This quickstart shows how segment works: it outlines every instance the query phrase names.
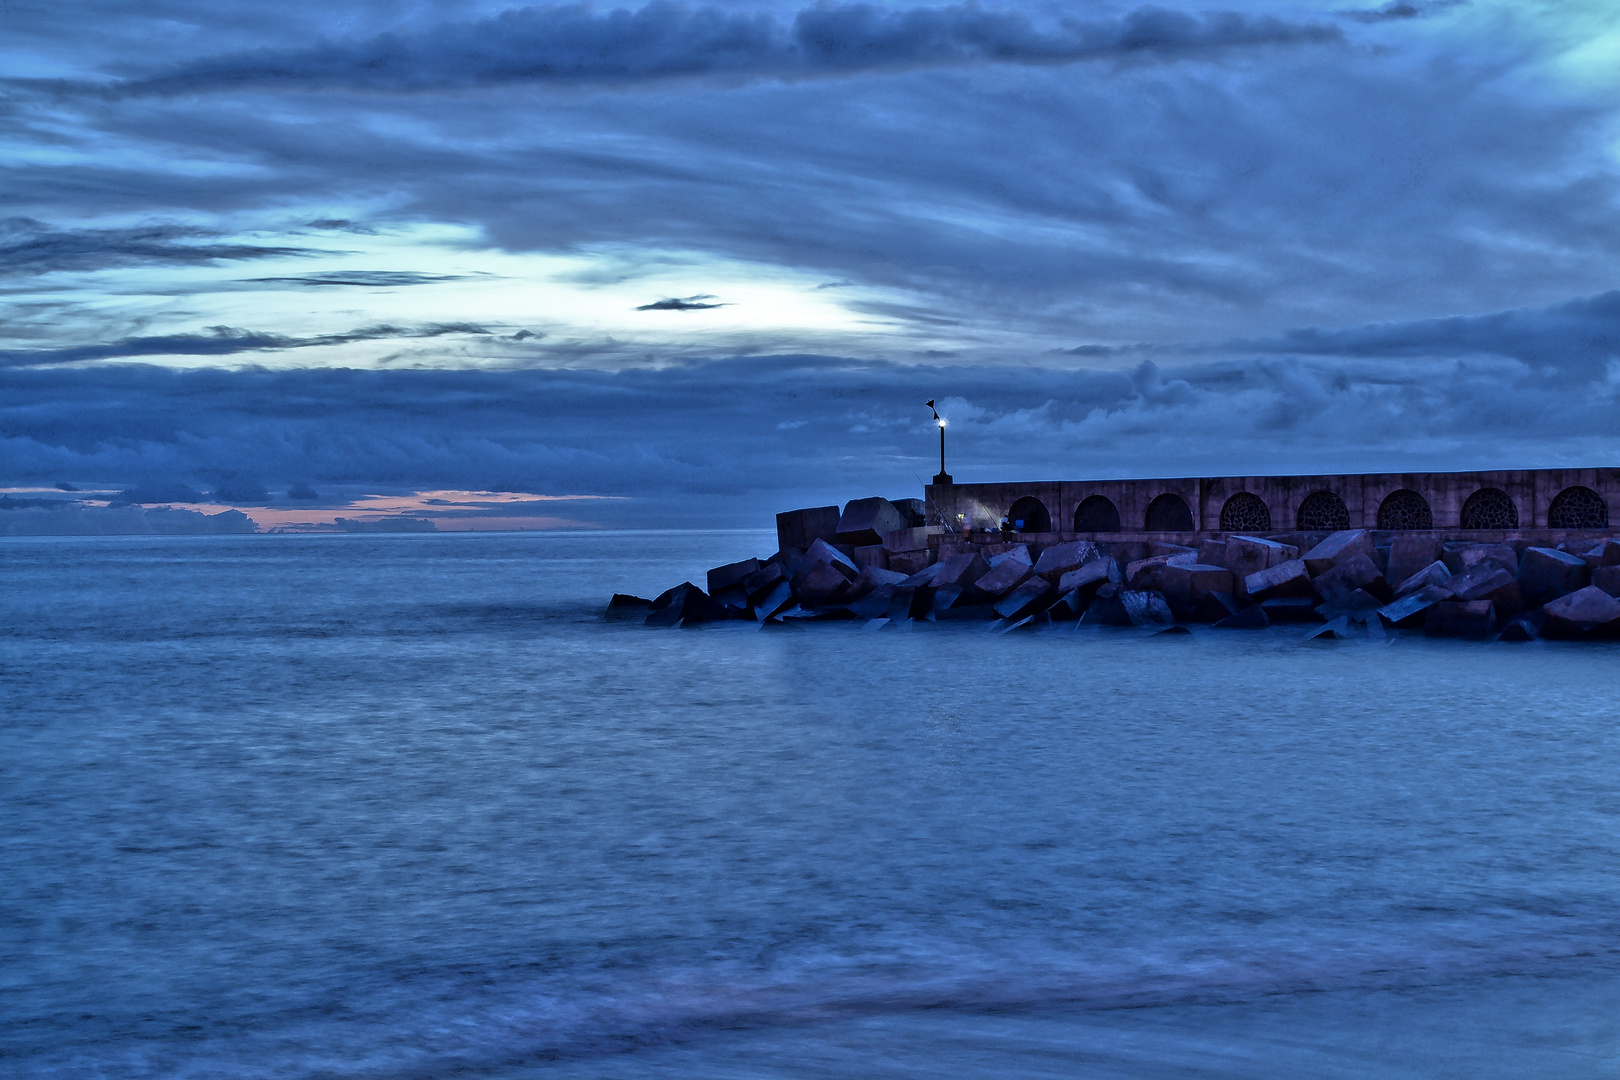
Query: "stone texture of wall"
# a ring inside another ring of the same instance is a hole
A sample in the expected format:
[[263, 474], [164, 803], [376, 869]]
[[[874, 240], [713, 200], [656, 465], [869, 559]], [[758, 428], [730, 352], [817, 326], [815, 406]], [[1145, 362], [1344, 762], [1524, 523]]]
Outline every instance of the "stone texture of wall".
[[[1051, 528], [1013, 530], [1056, 536], [1220, 535], [1233, 532], [1321, 532], [1342, 529], [1488, 531], [1503, 535], [1552, 530], [1581, 531], [1605, 530], [1620, 507], [1620, 469], [1550, 469], [1472, 472], [1183, 478], [940, 485], [926, 488], [929, 523], [953, 528], [996, 528], [1020, 500], [1038, 499]], [[1118, 533], [1079, 526], [1108, 520], [1094, 515], [1107, 509], [1101, 498], [1118, 514]], [[1027, 525], [1040, 518], [1025, 501], [1019, 510]], [[1089, 498], [1082, 521], [1075, 514]], [[1174, 528], [1189, 521], [1191, 529]]]

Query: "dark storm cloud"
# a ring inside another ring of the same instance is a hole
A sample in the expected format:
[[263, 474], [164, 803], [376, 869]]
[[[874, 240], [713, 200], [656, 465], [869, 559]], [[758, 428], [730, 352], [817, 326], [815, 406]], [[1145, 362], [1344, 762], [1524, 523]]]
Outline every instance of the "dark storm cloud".
[[378, 271], [354, 270], [352, 271], [314, 272], [301, 275], [243, 279], [246, 283], [278, 285], [299, 288], [348, 287], [368, 287], [385, 288], [435, 284], [445, 282], [467, 280], [467, 275], [449, 275], [404, 271]]
[[1620, 359], [1620, 290], [1550, 306], [1497, 312], [1476, 316], [1459, 316], [1337, 329], [1309, 328], [1294, 331], [1273, 340], [1237, 343], [1236, 348], [1299, 355], [1385, 358], [1494, 356], [1516, 359], [1544, 374], [1555, 374], [1568, 381], [1600, 377], [1610, 364]]
[[222, 357], [252, 352], [275, 352], [376, 340], [443, 337], [451, 335], [485, 335], [490, 332], [476, 325], [456, 323], [407, 328], [385, 325], [366, 327], [344, 333], [298, 337], [216, 325], [207, 334], [175, 334], [125, 338], [118, 341], [51, 348], [0, 350], [0, 368], [72, 364], [116, 359], [165, 356]]
[[1147, 6], [1112, 20], [1066, 20], [1043, 27], [1022, 12], [969, 5], [891, 9], [868, 4], [822, 4], [799, 11], [787, 25], [768, 14], [748, 14], [656, 1], [638, 9], [600, 12], [585, 3], [512, 9], [493, 17], [292, 50], [260, 50], [203, 60], [124, 85], [132, 93], [178, 93], [256, 85], [333, 86], [415, 90], [519, 82], [580, 83], [640, 82], [705, 75], [790, 77], [964, 63], [1059, 64], [1104, 58], [1140, 57], [1171, 58], [1270, 45], [1340, 41], [1340, 32], [1331, 26], [1223, 11], [1199, 15]]
[[208, 230], [169, 223], [123, 228], [59, 228], [25, 216], [0, 220], [0, 274], [34, 274], [64, 270], [89, 270], [150, 264], [193, 265], [229, 260], [314, 255], [313, 251], [302, 248], [229, 243], [199, 242], [218, 235]]
[[209, 488], [220, 475], [254, 476], [274, 490], [295, 479], [325, 488], [352, 485], [624, 496], [629, 502], [590, 510], [590, 518], [619, 524], [764, 525], [784, 506], [822, 504], [868, 493], [911, 494], [937, 467], [928, 398], [949, 418], [949, 465], [959, 481], [1067, 477], [1465, 468], [1602, 463], [1620, 438], [1620, 379], [1592, 380], [1574, 395], [1518, 361], [1476, 357], [1296, 358], [1236, 355], [1218, 359], [1159, 358], [1124, 371], [908, 366], [809, 356], [756, 356], [623, 371], [171, 371], [143, 368], [0, 370], [0, 452], [11, 480], [124, 486], [154, 478]]
[[714, 299], [713, 294], [699, 294], [682, 298], [667, 298], [636, 307], [636, 311], [680, 311], [703, 310], [729, 306], [729, 304], [703, 302]]

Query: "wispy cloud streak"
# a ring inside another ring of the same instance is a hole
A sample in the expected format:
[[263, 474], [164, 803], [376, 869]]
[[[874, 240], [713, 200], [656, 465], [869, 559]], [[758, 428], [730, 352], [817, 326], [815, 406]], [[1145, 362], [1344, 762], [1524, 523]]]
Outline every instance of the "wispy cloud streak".
[[1022, 12], [968, 5], [892, 9], [871, 4], [821, 4], [801, 10], [786, 24], [767, 14], [741, 13], [656, 0], [638, 9], [598, 10], [587, 4], [551, 5], [511, 10], [490, 18], [442, 24], [420, 33], [391, 33], [354, 41], [332, 41], [307, 49], [260, 50], [201, 60], [122, 85], [123, 92], [146, 94], [184, 93], [267, 85], [417, 90], [521, 82], [572, 84], [642, 83], [698, 76], [790, 78], [956, 64], [1062, 64], [1110, 58], [1174, 59], [1263, 46], [1339, 42], [1343, 37], [1336, 27], [1227, 11], [1200, 15], [1146, 6], [1111, 20], [1064, 20], [1043, 26]]

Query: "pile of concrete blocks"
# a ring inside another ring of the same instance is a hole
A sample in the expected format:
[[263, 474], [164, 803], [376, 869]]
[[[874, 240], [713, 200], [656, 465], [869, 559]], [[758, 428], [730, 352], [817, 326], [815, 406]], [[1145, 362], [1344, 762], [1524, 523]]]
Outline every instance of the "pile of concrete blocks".
[[900, 620], [992, 623], [1003, 629], [1069, 623], [1165, 630], [1203, 623], [1221, 629], [1259, 629], [1278, 624], [1301, 624], [1313, 637], [1416, 629], [1429, 636], [1507, 640], [1620, 638], [1620, 539], [1559, 547], [1445, 541], [1430, 534], [1397, 535], [1382, 543], [1366, 529], [1308, 537], [1231, 536], [1190, 546], [1158, 542], [1096, 544], [1085, 539], [1046, 545], [980, 540], [917, 523], [917, 509], [877, 497], [778, 515], [779, 550], [773, 556], [715, 567], [703, 588], [687, 581], [651, 600], [615, 595], [606, 616], [665, 626], [746, 620], [771, 626], [841, 620], [877, 625]]

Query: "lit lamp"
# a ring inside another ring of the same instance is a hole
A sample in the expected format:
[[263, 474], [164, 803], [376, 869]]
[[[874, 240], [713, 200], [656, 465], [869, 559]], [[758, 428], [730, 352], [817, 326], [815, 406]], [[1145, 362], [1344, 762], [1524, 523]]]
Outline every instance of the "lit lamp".
[[939, 430], [940, 446], [940, 471], [933, 479], [934, 486], [953, 484], [952, 478], [945, 470], [945, 436], [946, 420], [939, 415], [935, 406], [935, 401], [931, 399], [924, 404], [932, 410], [934, 420]]

